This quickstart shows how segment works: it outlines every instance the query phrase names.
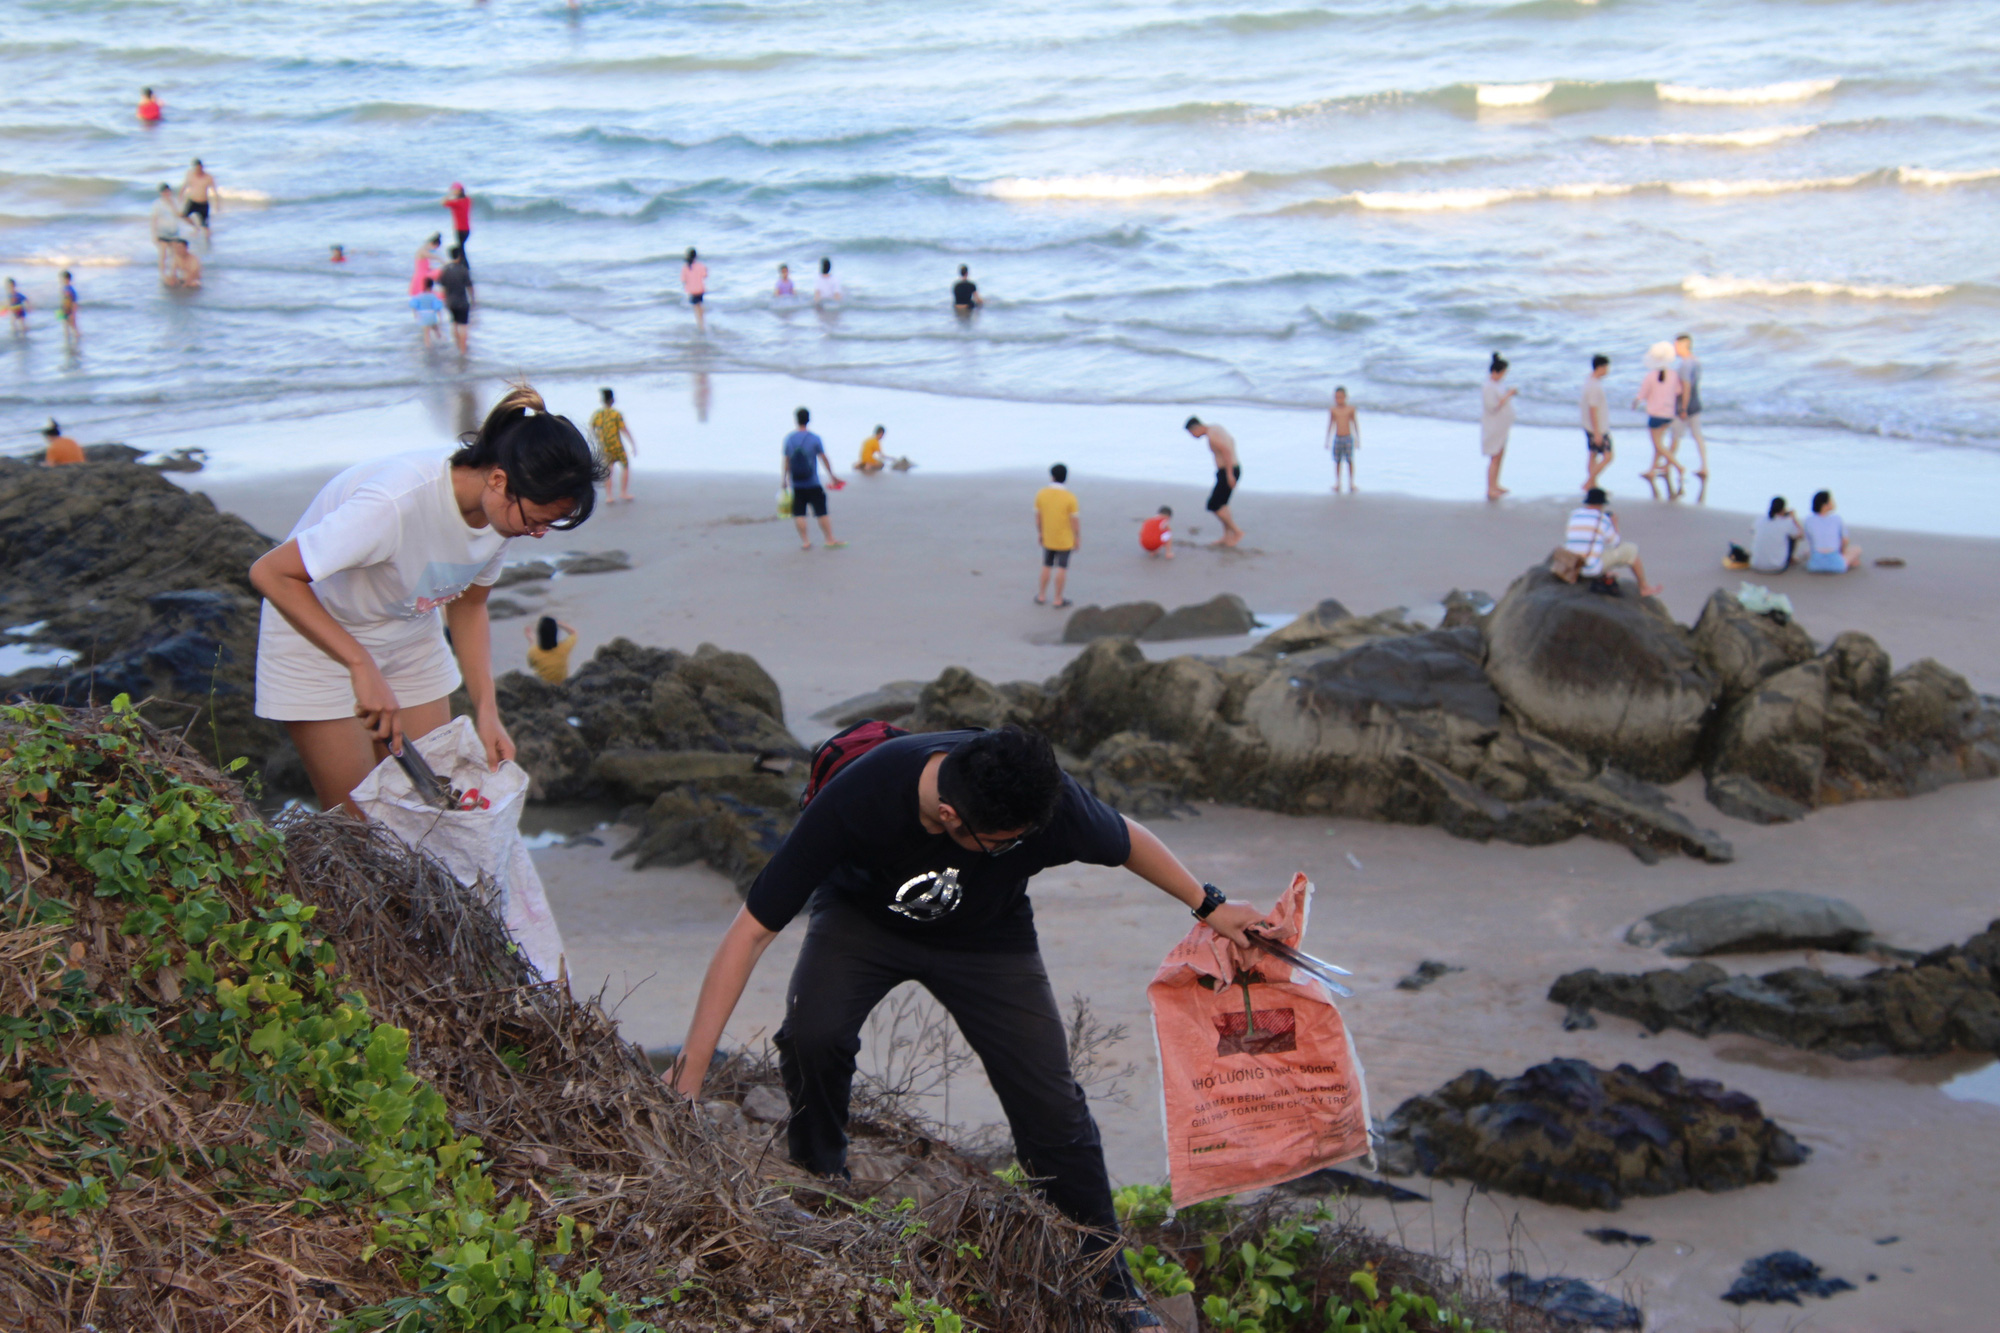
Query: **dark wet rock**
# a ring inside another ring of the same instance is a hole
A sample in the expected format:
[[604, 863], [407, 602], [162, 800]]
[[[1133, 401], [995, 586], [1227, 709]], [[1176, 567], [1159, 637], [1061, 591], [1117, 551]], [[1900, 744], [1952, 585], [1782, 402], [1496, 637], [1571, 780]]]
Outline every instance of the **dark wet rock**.
[[126, 444], [113, 442], [81, 446], [85, 461], [90, 464], [111, 463], [135, 463], [145, 455], [145, 451]]
[[207, 457], [206, 451], [198, 447], [182, 447], [160, 455], [144, 465], [163, 472], [194, 473], [204, 470]]
[[1066, 620], [1062, 641], [1066, 643], [1086, 643], [1102, 638], [1136, 638], [1167, 614], [1165, 609], [1156, 602], [1145, 601], [1101, 607], [1093, 604], [1078, 609]]
[[1745, 1262], [1738, 1278], [1720, 1299], [1739, 1306], [1753, 1302], [1802, 1304], [1801, 1296], [1825, 1298], [1856, 1289], [1852, 1283], [1842, 1278], [1824, 1276], [1820, 1266], [1794, 1251], [1779, 1251]]
[[1395, 1202], [1429, 1202], [1429, 1196], [1408, 1189], [1388, 1181], [1335, 1168], [1322, 1168], [1282, 1184], [1276, 1188], [1288, 1194], [1317, 1197], [1338, 1193], [1357, 1198], [1375, 1198]]
[[1713, 1193], [1776, 1179], [1776, 1168], [1801, 1163], [1807, 1152], [1791, 1135], [1764, 1117], [1756, 1100], [1713, 1081], [1687, 1078], [1667, 1062], [1643, 1073], [1628, 1064], [1606, 1071], [1576, 1059], [1559, 1059], [1529, 1069], [1517, 1078], [1498, 1079], [1483, 1070], [1470, 1070], [1432, 1094], [1409, 1098], [1384, 1124], [1384, 1138], [1408, 1144], [1416, 1171], [1442, 1178], [1466, 1178], [1490, 1188], [1575, 1207], [1617, 1209], [1624, 1198], [1662, 1195], [1696, 1187]]
[[656, 864], [675, 866], [703, 861], [733, 880], [740, 891], [746, 891], [782, 841], [795, 818], [795, 811], [751, 804], [728, 793], [692, 784], [664, 792], [645, 810], [638, 834], [614, 854], [614, 858], [632, 857], [635, 870]]
[[1292, 656], [1309, 653], [1336, 655], [1376, 640], [1420, 632], [1423, 627], [1407, 621], [1401, 607], [1366, 616], [1355, 615], [1336, 599], [1325, 599], [1311, 611], [1270, 632], [1245, 650], [1247, 655], [1258, 657]]
[[1200, 774], [1187, 747], [1153, 739], [1130, 730], [1110, 737], [1094, 748], [1087, 759], [1070, 767], [1070, 772], [1088, 790], [1116, 810], [1138, 819], [1172, 817], [1192, 811], [1182, 793], [1201, 788]]
[[1414, 970], [1397, 981], [1396, 988], [1400, 990], [1413, 991], [1424, 989], [1443, 976], [1464, 971], [1462, 967], [1452, 966], [1436, 960], [1422, 960]]
[[1656, 599], [1592, 594], [1586, 583], [1566, 584], [1538, 564], [1514, 582], [1485, 622], [1486, 673], [1513, 712], [1536, 731], [1590, 759], [1652, 781], [1673, 781], [1691, 769], [1718, 687], [1695, 654], [1692, 635], [1673, 620]]
[[1583, 1233], [1585, 1237], [1605, 1245], [1626, 1245], [1636, 1248], [1642, 1248], [1654, 1244], [1654, 1238], [1648, 1235], [1627, 1232], [1616, 1228], [1587, 1229]]
[[1594, 1030], [1599, 1026], [1595, 1016], [1586, 1006], [1573, 1005], [1566, 1010], [1561, 1025], [1563, 1030], [1567, 1032], [1573, 1031]]
[[1856, 950], [1870, 935], [1868, 924], [1858, 909], [1838, 899], [1790, 891], [1774, 891], [1756, 894], [1710, 896], [1655, 912], [1627, 930], [1625, 941], [1641, 948], [1658, 948], [1669, 956], [1686, 957], [1799, 949]]
[[628, 570], [633, 567], [628, 554], [620, 549], [611, 551], [578, 553], [560, 557], [556, 562], [556, 571], [565, 576], [593, 574]]
[[1846, 631], [1836, 636], [1820, 656], [1826, 666], [1831, 687], [1865, 705], [1880, 705], [1893, 675], [1890, 655], [1868, 635], [1855, 631]]
[[1811, 637], [1797, 623], [1772, 614], [1751, 612], [1732, 594], [1719, 589], [1710, 596], [1694, 626], [1692, 639], [1695, 655], [1720, 688], [1723, 703], [1731, 703], [1757, 688], [1765, 679], [1813, 658], [1815, 650]]
[[1494, 608], [1496, 600], [1483, 591], [1453, 589], [1441, 600], [1445, 613], [1439, 628], [1478, 627]]
[[235, 516], [220, 513], [206, 496], [186, 492], [151, 469], [122, 460], [56, 470], [0, 459], [0, 625], [47, 622], [34, 638], [75, 652], [73, 663], [0, 677], [0, 698], [21, 696], [73, 705], [108, 702], [119, 694], [159, 701], [148, 713], [163, 726], [184, 730], [204, 756], [222, 763], [243, 756], [275, 786], [301, 771], [282, 726], [254, 717], [254, 666], [260, 600], [248, 580], [249, 566], [275, 543]]
[[1827, 674], [1822, 662], [1807, 661], [1772, 674], [1743, 694], [1724, 713], [1708, 772], [1740, 776], [1756, 781], [1764, 789], [1802, 805], [1814, 804], [1820, 789], [1826, 760]]
[[1235, 636], [1247, 634], [1256, 627], [1254, 617], [1246, 602], [1238, 595], [1223, 593], [1203, 603], [1181, 606], [1152, 622], [1139, 636], [1147, 642]]
[[911, 731], [928, 732], [980, 728], [996, 728], [1010, 724], [1032, 725], [1041, 700], [1041, 688], [1021, 681], [997, 686], [960, 667], [948, 667], [933, 681], [921, 687], [915, 708], [899, 723]]
[[1743, 1033], [1793, 1047], [1854, 1059], [1888, 1054], [1934, 1055], [1957, 1049], [2000, 1054], [2000, 920], [1962, 946], [1947, 946], [1906, 965], [1879, 969], [1861, 977], [1834, 976], [1812, 968], [1792, 967], [1754, 977], [1730, 974], [1710, 962], [1631, 975], [1585, 970], [1560, 976], [1548, 994], [1555, 1004], [1585, 1007], [1633, 1019], [1655, 1032], [1676, 1027], [1705, 1037], [1719, 1031]]
[[[808, 752], [783, 725], [782, 703], [775, 683], [752, 658], [704, 644], [693, 653], [642, 646], [621, 637], [606, 645], [559, 686], [521, 672], [506, 673], [496, 683], [500, 712], [516, 742], [519, 762], [530, 775], [532, 800], [565, 801], [614, 796], [652, 798], [660, 784], [631, 776], [644, 770], [640, 756], [694, 752], [743, 756], [746, 767], [760, 754], [804, 760]], [[608, 765], [599, 760], [620, 755]]]
[[511, 599], [503, 597], [489, 597], [487, 604], [487, 612], [490, 620], [502, 620], [526, 617], [534, 613], [529, 608]]
[[815, 713], [813, 719], [829, 723], [837, 728], [844, 728], [865, 720], [900, 721], [916, 710], [925, 683], [920, 681], [894, 681], [874, 690], [848, 699]]
[[1809, 807], [1771, 790], [1752, 778], [1741, 774], [1724, 774], [1707, 778], [1704, 795], [1713, 806], [1725, 815], [1761, 825], [1795, 822], [1810, 813]]
[[547, 580], [555, 574], [555, 565], [543, 560], [534, 560], [518, 564], [509, 564], [503, 568], [493, 587], [497, 589], [505, 589], [519, 584]]
[[1502, 1276], [1501, 1283], [1514, 1303], [1540, 1311], [1559, 1327], [1618, 1330], [1643, 1328], [1643, 1314], [1639, 1309], [1578, 1279], [1558, 1276], [1535, 1279], [1518, 1272], [1510, 1272]]

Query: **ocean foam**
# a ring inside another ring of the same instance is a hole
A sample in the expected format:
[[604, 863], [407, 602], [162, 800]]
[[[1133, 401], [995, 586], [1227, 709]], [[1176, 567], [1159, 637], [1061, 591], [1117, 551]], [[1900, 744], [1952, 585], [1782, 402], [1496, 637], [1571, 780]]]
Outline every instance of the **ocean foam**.
[[1522, 84], [1478, 85], [1476, 93], [1477, 104], [1483, 107], [1516, 107], [1532, 105], [1547, 99], [1555, 88], [1554, 81]]
[[1600, 141], [1611, 144], [1629, 146], [1682, 146], [1756, 148], [1813, 134], [1822, 128], [1816, 124], [1778, 126], [1711, 133], [1671, 133], [1647, 136], [1603, 136]]
[[1737, 180], [1713, 179], [1667, 182], [1664, 187], [1671, 193], [1702, 197], [1732, 197], [1852, 188], [1862, 183], [1876, 173], [1858, 173], [1853, 175], [1838, 177], [1775, 179], [1753, 178]]
[[1899, 183], [1931, 187], [1945, 187], [1988, 180], [2000, 179], [2000, 168], [1993, 168], [1953, 171], [1936, 170], [1901, 166], [1896, 172]]
[[1008, 177], [978, 186], [976, 191], [996, 198], [1014, 200], [1065, 199], [1091, 199], [1108, 200], [1198, 194], [1239, 183], [1247, 173], [1239, 171], [1205, 175], [1177, 174], [1155, 176], [1100, 174], [1054, 177]]
[[1928, 300], [1947, 295], [1952, 289], [1951, 284], [1937, 284], [1904, 286], [1856, 284], [1808, 280], [1780, 280], [1718, 276], [1691, 275], [1683, 280], [1682, 289], [1689, 296], [1698, 299], [1723, 299], [1748, 296], [1782, 297], [1787, 296], [1844, 297], [1866, 300]]
[[238, 187], [218, 188], [214, 191], [221, 199], [238, 204], [260, 206], [269, 205], [272, 201], [271, 196], [263, 191]]
[[1657, 86], [1657, 94], [1661, 101], [1715, 105], [1746, 105], [1780, 103], [1809, 100], [1832, 91], [1841, 81], [1837, 78], [1802, 80], [1739, 88], [1710, 88], [1662, 83]]
[[1540, 192], [1532, 190], [1499, 188], [1460, 188], [1425, 191], [1378, 192], [1357, 192], [1349, 196], [1353, 203], [1365, 209], [1384, 211], [1454, 211], [1484, 208], [1496, 204], [1534, 197]]

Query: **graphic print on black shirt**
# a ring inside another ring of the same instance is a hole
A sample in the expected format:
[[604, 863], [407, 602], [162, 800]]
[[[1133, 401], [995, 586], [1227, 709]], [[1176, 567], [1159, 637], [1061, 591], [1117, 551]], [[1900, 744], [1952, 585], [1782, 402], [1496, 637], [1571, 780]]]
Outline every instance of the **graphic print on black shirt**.
[[1064, 775], [1055, 813], [1048, 825], [997, 859], [961, 847], [948, 835], [927, 833], [919, 816], [918, 783], [927, 760], [980, 734], [974, 730], [911, 735], [884, 742], [839, 772], [816, 796], [750, 889], [746, 906], [753, 917], [769, 930], [781, 930], [818, 892], [850, 904], [890, 931], [942, 947], [998, 952], [1029, 952], [1037, 947], [1026, 882], [1045, 868], [1076, 862], [1121, 866], [1131, 857], [1130, 835], [1123, 818]]

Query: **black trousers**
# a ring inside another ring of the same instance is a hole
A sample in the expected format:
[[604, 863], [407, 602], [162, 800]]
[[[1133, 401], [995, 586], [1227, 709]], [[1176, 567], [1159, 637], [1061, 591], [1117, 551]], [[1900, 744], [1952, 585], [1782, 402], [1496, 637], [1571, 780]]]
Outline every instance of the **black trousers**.
[[[1065, 1027], [1039, 953], [987, 953], [942, 949], [894, 934], [850, 908], [832, 904], [815, 911], [788, 987], [785, 1021], [774, 1036], [791, 1110], [787, 1140], [792, 1160], [819, 1175], [845, 1174], [851, 1088], [864, 1024], [871, 1010], [897, 985], [912, 980], [924, 986], [949, 1013], [983, 1065], [1008, 1119], [1020, 1164], [1059, 1211], [1096, 1231], [1083, 1250], [1089, 1257], [1117, 1243], [1118, 1227], [1098, 1129], [1069, 1066]], [[1137, 1293], [1121, 1257], [1107, 1276], [1106, 1295], [1124, 1299]]]

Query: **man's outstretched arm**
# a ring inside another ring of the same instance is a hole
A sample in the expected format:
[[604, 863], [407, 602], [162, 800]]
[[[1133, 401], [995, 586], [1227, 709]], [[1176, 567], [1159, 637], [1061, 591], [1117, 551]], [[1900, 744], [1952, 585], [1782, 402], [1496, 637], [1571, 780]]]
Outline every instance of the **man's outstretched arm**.
[[679, 1056], [671, 1070], [671, 1086], [689, 1098], [698, 1098], [721, 1034], [734, 1009], [755, 966], [777, 933], [763, 926], [746, 908], [740, 908], [713, 956], [704, 977], [691, 1023]]
[[[1202, 885], [1155, 835], [1143, 825], [1126, 816], [1125, 821], [1131, 837], [1131, 852], [1125, 867], [1192, 909], [1200, 905], [1205, 894]], [[1215, 909], [1206, 920], [1207, 924], [1234, 943], [1246, 948], [1251, 947], [1244, 934], [1246, 926], [1270, 927], [1258, 909], [1247, 903], [1229, 902]]]

